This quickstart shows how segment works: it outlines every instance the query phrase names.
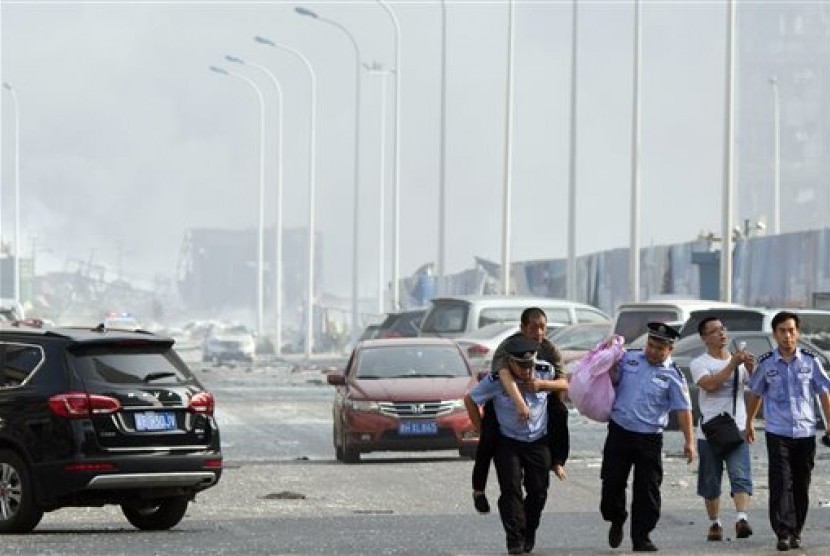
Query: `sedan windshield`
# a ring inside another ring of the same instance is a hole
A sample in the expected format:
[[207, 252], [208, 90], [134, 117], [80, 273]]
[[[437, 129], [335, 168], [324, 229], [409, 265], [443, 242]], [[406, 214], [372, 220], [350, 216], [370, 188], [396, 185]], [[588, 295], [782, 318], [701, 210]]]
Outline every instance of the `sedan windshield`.
[[365, 379], [414, 378], [439, 377], [456, 377], [469, 376], [469, 372], [463, 357], [455, 347], [449, 346], [384, 346], [362, 349], [357, 363], [356, 378]]

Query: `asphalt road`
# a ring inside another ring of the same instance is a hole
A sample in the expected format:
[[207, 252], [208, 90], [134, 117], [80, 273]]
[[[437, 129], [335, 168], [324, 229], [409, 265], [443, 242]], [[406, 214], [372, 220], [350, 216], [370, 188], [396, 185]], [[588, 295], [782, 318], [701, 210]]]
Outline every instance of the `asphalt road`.
[[[265, 368], [206, 368], [194, 363], [195, 372], [217, 396], [217, 416], [222, 432], [226, 467], [220, 484], [199, 495], [183, 521], [174, 530], [154, 533], [135, 531], [116, 508], [66, 508], [47, 514], [32, 535], [3, 537], [0, 554], [439, 554], [463, 555], [504, 553], [504, 536], [497, 513], [479, 515], [473, 510], [469, 484], [472, 462], [459, 458], [456, 452], [369, 454], [360, 465], [345, 465], [333, 460], [330, 409], [332, 393], [320, 369], [304, 369], [289, 365]], [[606, 543], [607, 526], [598, 513], [600, 453], [606, 427], [573, 414], [571, 419], [572, 451], [567, 482], [553, 482], [534, 554], [623, 554], [631, 547], [627, 532], [621, 549], [611, 550]], [[662, 518], [652, 538], [664, 554], [726, 553], [731, 554], [777, 554], [766, 516], [766, 458], [763, 443], [753, 448], [756, 494], [751, 515], [756, 535], [744, 540], [732, 540], [733, 528], [726, 526], [727, 541], [709, 544], [704, 538], [708, 524], [701, 500], [695, 495], [696, 465], [689, 466], [680, 458], [682, 439], [678, 432], [665, 434], [665, 471]], [[803, 535], [804, 549], [795, 553], [830, 554], [830, 450], [819, 448], [807, 527]], [[487, 491], [494, 509], [498, 491], [493, 471]], [[725, 524], [734, 519], [728, 497], [723, 498]]]

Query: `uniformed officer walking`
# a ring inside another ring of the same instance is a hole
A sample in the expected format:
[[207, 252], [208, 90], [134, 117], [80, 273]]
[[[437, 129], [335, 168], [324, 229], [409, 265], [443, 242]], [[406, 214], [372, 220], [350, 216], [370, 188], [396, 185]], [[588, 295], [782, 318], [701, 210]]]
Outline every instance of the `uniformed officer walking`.
[[[546, 362], [535, 360], [539, 343], [520, 334], [506, 343], [505, 349], [510, 356], [508, 362], [512, 374], [530, 411], [529, 419], [522, 419], [515, 405], [502, 386], [497, 374], [490, 373], [465, 396], [465, 404], [471, 420], [478, 431], [481, 426], [480, 406], [492, 399], [501, 437], [496, 446], [494, 461], [501, 493], [498, 502], [498, 508], [505, 532], [508, 554], [530, 553], [535, 545], [535, 537], [541, 514], [546, 502], [551, 462], [547, 441], [548, 409], [547, 401], [548, 391], [567, 385], [564, 379], [553, 380], [553, 368]], [[528, 492], [523, 495], [522, 484]]]
[[631, 511], [631, 538], [634, 552], [658, 550], [649, 537], [660, 517], [661, 500], [660, 487], [663, 479], [662, 456], [662, 432], [668, 422], [668, 411], [677, 410], [678, 419], [684, 438], [684, 454], [690, 464], [694, 460], [695, 451], [690, 398], [685, 378], [670, 359], [675, 341], [679, 335], [675, 329], [663, 323], [648, 323], [648, 338], [645, 350], [628, 350], [610, 374], [615, 388], [616, 396], [612, 409], [603, 454], [601, 473], [602, 484], [600, 510], [604, 520], [611, 523], [608, 535], [609, 545], [614, 549], [622, 543], [623, 525], [628, 515], [626, 508], [626, 487], [632, 465], [634, 469]]
[[746, 439], [751, 444], [755, 439], [754, 420], [763, 398], [764, 404], [765, 432], [768, 457], [769, 517], [772, 528], [777, 537], [777, 550], [784, 551], [801, 548], [801, 535], [809, 507], [809, 489], [815, 456], [816, 414], [813, 401], [817, 394], [825, 414], [830, 414], [830, 380], [814, 353], [798, 347], [800, 332], [800, 319], [797, 314], [782, 310], [772, 318], [773, 335], [779, 347], [759, 357], [758, 366], [749, 383], [751, 393], [747, 402]]

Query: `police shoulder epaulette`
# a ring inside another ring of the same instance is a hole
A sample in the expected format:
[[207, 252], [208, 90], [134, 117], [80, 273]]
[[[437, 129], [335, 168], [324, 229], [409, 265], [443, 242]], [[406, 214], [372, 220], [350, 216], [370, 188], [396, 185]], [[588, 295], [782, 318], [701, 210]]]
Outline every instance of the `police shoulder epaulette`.
[[816, 359], [818, 358], [818, 354], [814, 351], [808, 348], [800, 348], [801, 353], [802, 353], [811, 357], [812, 358]]
[[643, 348], [626, 348], [626, 352], [630, 352], [628, 353], [635, 352], [642, 352], [644, 351]]
[[758, 362], [760, 363], [772, 357], [773, 355], [773, 351], [769, 351], [758, 358]]
[[672, 368], [677, 372], [678, 376], [682, 379], [684, 376], [682, 372], [675, 362], [673, 360], [671, 363], [671, 368]]

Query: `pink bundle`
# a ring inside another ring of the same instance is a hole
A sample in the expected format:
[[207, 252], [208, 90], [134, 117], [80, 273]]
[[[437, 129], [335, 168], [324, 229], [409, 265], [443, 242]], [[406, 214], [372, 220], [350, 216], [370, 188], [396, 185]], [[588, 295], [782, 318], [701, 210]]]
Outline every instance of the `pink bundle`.
[[590, 419], [600, 422], [608, 422], [615, 397], [615, 393], [609, 373], [613, 366], [621, 359], [625, 352], [623, 336], [616, 335], [611, 340], [603, 340], [584, 356], [575, 363], [576, 370], [570, 375], [569, 383], [568, 396], [580, 413]]

